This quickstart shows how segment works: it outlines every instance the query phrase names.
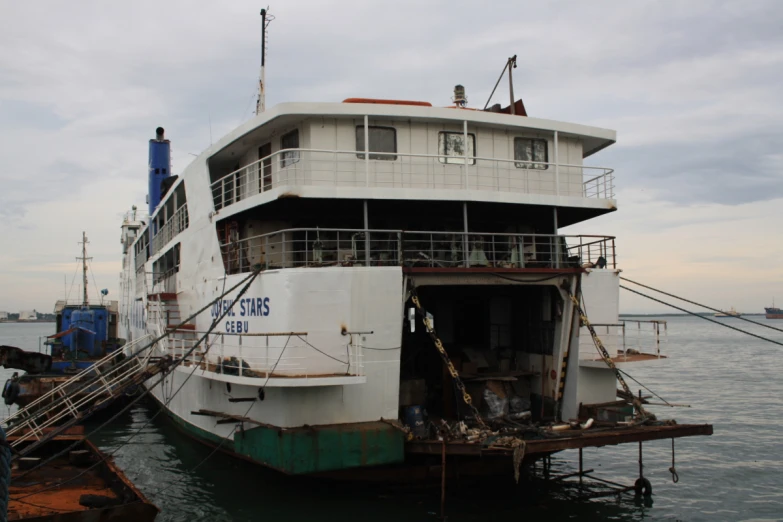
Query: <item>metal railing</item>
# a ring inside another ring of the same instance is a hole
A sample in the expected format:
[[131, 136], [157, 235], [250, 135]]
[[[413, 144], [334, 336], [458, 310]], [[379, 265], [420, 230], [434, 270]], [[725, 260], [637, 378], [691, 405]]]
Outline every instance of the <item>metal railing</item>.
[[[144, 247], [135, 257], [135, 269], [138, 270], [145, 264], [148, 259], [148, 248]], [[145, 234], [147, 233], [145, 228], [144, 233]]]
[[[306, 378], [330, 376], [364, 376], [363, 352], [361, 343], [354, 339], [346, 345], [340, 345], [338, 350], [329, 351], [326, 346], [315, 350], [307, 341], [307, 334], [255, 333], [240, 334], [224, 333], [210, 333], [204, 343], [210, 348], [205, 357], [203, 350], [196, 350], [188, 356], [185, 355], [197, 341], [193, 339], [169, 338], [168, 353], [176, 360], [183, 359], [183, 366], [200, 365], [203, 371], [217, 374], [259, 378], [279, 377], [288, 378]], [[193, 332], [200, 338], [205, 332]]]
[[164, 293], [177, 293], [177, 281], [178, 267], [174, 267], [164, 272], [151, 272], [147, 273], [148, 281], [148, 288], [151, 289], [151, 294]]
[[328, 266], [334, 265], [353, 266], [390, 266], [448, 268], [490, 267], [507, 268], [562, 268], [588, 266], [616, 268], [615, 238], [610, 236], [523, 234], [500, 234], [473, 232], [438, 232], [422, 231], [296, 228], [278, 231], [220, 245], [226, 270], [230, 274], [248, 272], [253, 265], [261, 264], [264, 269]]
[[[667, 322], [660, 320], [625, 320], [614, 324], [593, 324], [594, 329], [609, 353], [616, 361], [624, 362], [636, 355], [645, 355], [659, 358], [663, 357], [661, 345], [667, 343]], [[600, 355], [596, 350], [587, 328], [582, 327], [580, 334], [580, 345], [579, 360], [601, 360]]]
[[122, 392], [125, 386], [146, 369], [152, 351], [148, 349], [143, 355], [139, 353], [151, 336], [144, 336], [116, 350], [30, 403], [2, 421], [7, 436], [18, 436], [10, 445], [15, 446], [26, 440], [39, 440], [44, 436], [46, 429], [80, 416], [84, 411], [112, 398]]
[[614, 170], [609, 168], [546, 162], [537, 162], [469, 156], [466, 166], [463, 157], [437, 155], [372, 152], [367, 160], [363, 151], [337, 151], [314, 149], [288, 149], [279, 151], [219, 178], [211, 184], [215, 211], [255, 195], [280, 186], [318, 186], [381, 187], [480, 190], [500, 192], [559, 195], [575, 197], [607, 199], [614, 199]]
[[176, 236], [187, 228], [189, 224], [189, 217], [186, 203], [183, 204], [169, 219], [160, 229], [154, 237], [151, 246], [151, 256], [158, 252]]

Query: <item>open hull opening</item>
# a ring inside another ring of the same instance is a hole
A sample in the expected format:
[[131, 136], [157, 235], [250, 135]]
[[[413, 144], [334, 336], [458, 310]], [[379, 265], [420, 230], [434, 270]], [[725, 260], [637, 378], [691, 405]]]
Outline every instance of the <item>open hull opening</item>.
[[[554, 419], [557, 388], [556, 373], [559, 337], [556, 333], [562, 319], [563, 301], [554, 285], [446, 285], [420, 286], [417, 292], [420, 301], [471, 399], [483, 418], [514, 420], [550, 420]], [[449, 421], [468, 419], [475, 414], [466, 404], [433, 341], [420, 318], [416, 318], [411, 328], [410, 313], [413, 303], [408, 298], [402, 340], [400, 402], [403, 418], [413, 409], [420, 406], [423, 418], [434, 423], [442, 419]]]

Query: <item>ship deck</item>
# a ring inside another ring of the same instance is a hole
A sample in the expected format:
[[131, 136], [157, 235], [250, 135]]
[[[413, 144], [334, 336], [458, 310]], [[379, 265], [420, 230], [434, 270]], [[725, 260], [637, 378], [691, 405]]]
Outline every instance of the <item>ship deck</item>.
[[[525, 456], [540, 454], [541, 456], [569, 449], [577, 449], [685, 437], [712, 435], [714, 426], [707, 424], [696, 425], [664, 425], [621, 427], [600, 427], [587, 430], [577, 430], [563, 431], [558, 437], [525, 440]], [[511, 457], [514, 452], [514, 447], [486, 445], [461, 441], [445, 442], [447, 456], [451, 455]], [[443, 450], [443, 442], [435, 440], [414, 441], [406, 442], [406, 452], [410, 454], [441, 455]]]

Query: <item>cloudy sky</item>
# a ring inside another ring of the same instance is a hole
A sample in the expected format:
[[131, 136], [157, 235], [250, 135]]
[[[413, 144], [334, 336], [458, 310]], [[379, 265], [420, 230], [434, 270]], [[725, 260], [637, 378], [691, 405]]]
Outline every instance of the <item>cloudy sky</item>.
[[[530, 115], [616, 129], [619, 143], [589, 159], [590, 164], [615, 168], [619, 211], [565, 231], [617, 235], [618, 260], [627, 277], [671, 290], [716, 306], [758, 312], [775, 297], [783, 305], [783, 131], [783, 1], [649, 1], [535, 2], [321, 1], [287, 0], [270, 8], [277, 18], [270, 26], [267, 106], [286, 101], [339, 101], [350, 96], [419, 99], [447, 106], [455, 83], [465, 84], [472, 106], [482, 106], [508, 56], [518, 54], [514, 93], [523, 98]], [[173, 172], [178, 173], [211, 142], [251, 116], [259, 64], [259, 4], [245, 1], [217, 2], [18, 2], [0, 1], [0, 310], [36, 309], [48, 312], [72, 285], [82, 230], [87, 231], [95, 281], [117, 299], [121, 215], [134, 204], [145, 207], [147, 143], [157, 125], [164, 126], [172, 143]], [[663, 308], [624, 293], [622, 311], [647, 312]]]

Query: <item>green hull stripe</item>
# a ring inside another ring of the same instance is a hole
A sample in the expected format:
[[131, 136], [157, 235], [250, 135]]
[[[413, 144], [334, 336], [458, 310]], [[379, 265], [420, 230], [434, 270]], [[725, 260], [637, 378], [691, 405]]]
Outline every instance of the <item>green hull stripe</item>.
[[[289, 474], [305, 474], [404, 462], [404, 435], [388, 423], [378, 422], [359, 423], [288, 429], [260, 426], [236, 432], [233, 440], [223, 441], [222, 448], [261, 464]], [[214, 445], [221, 444], [223, 438], [196, 426], [167, 411], [173, 421], [192, 436]]]

